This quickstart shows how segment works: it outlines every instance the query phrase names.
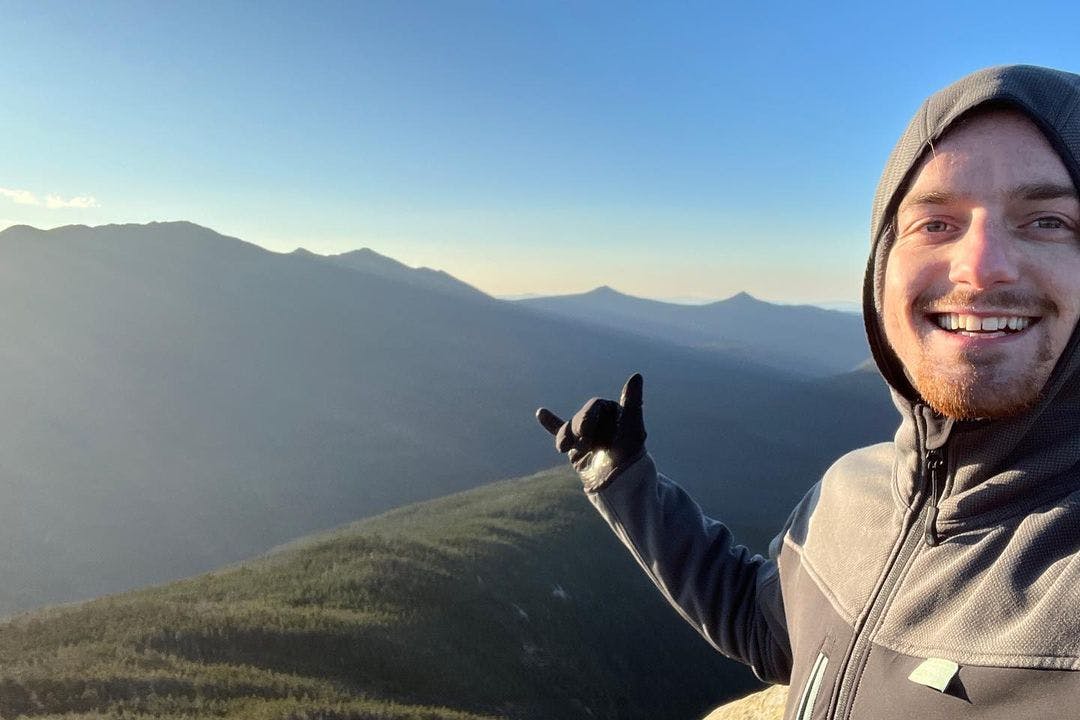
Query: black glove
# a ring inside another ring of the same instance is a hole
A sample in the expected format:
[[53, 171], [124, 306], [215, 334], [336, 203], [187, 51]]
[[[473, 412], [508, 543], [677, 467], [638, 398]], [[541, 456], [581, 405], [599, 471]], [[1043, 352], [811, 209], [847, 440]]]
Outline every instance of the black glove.
[[536, 416], [540, 424], [555, 437], [555, 447], [561, 453], [567, 453], [570, 461], [583, 478], [587, 490], [594, 491], [603, 488], [623, 469], [642, 457], [645, 453], [644, 443], [646, 438], [642, 411], [643, 381], [641, 374], [635, 373], [626, 382], [619, 402], [598, 398], [591, 399], [566, 423], [547, 408], [538, 408]]

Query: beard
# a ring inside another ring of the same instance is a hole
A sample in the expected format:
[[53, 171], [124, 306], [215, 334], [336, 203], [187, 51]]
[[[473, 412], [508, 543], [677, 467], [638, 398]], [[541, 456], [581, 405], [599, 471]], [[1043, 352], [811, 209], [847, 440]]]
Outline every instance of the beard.
[[1040, 401], [1053, 356], [1048, 338], [1043, 337], [1033, 361], [1020, 372], [1009, 372], [1002, 366], [1008, 357], [993, 357], [1004, 353], [994, 353], [989, 357], [971, 357], [977, 353], [964, 353], [952, 361], [948, 370], [940, 359], [924, 353], [910, 373], [913, 385], [929, 406], [939, 413], [959, 420], [998, 419], [1017, 415], [1029, 410]]
[[[1018, 359], [1005, 350], [974, 349], [958, 352], [955, 356], [944, 358], [932, 354], [924, 343], [921, 347], [918, 358], [913, 368], [905, 368], [915, 388], [930, 407], [939, 413], [959, 420], [996, 419], [1014, 416], [1029, 410], [1038, 403], [1055, 359], [1049, 334], [1042, 332], [1033, 356], [1017, 368]], [[942, 306], [989, 306], [1037, 309], [1041, 322], [1058, 315], [1058, 306], [1048, 299], [1006, 291], [989, 292], [978, 294], [956, 291], [944, 297], [920, 298], [919, 306], [929, 313]]]

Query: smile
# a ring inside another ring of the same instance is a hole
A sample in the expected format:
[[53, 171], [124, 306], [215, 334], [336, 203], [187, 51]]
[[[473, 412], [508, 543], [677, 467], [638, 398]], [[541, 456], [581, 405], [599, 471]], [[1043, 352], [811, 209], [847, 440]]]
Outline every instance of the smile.
[[1010, 334], [1021, 332], [1040, 319], [1036, 317], [1009, 315], [1005, 315], [984, 317], [975, 315], [956, 313], [942, 313], [930, 316], [934, 323], [942, 329], [950, 332], [963, 333], [977, 333], [981, 334], [1000, 333]]

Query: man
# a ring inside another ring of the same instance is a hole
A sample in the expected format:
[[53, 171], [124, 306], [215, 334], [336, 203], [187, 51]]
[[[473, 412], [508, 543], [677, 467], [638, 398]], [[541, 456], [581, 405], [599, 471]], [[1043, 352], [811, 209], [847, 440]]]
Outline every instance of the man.
[[912, 120], [886, 165], [873, 206], [872, 243], [864, 287], [864, 316], [873, 354], [903, 419], [893, 442], [862, 449], [840, 458], [795, 509], [765, 560], [734, 544], [725, 526], [705, 517], [687, 494], [657, 472], [644, 447], [641, 376], [629, 380], [620, 403], [593, 399], [567, 424], [543, 408], [537, 416], [585, 479], [588, 496], [672, 604], [719, 650], [749, 664], [763, 681], [791, 684], [786, 718], [995, 718], [1070, 717], [1080, 714], [1080, 415], [1080, 198], [1080, 76], [1043, 68], [1012, 66], [978, 71], [930, 97]]

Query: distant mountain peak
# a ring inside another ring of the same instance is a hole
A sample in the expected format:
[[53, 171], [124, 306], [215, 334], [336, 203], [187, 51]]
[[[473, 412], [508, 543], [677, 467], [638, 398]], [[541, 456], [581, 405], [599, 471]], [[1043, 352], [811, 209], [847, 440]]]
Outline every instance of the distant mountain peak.
[[[223, 235], [218, 231], [191, 221], [183, 220], [177, 220], [175, 221], [153, 221], [147, 224], [149, 227], [169, 227], [179, 229], [191, 229], [211, 233], [217, 235]], [[137, 224], [126, 224], [119, 227], [131, 227], [136, 228], [144, 226]]]
[[47, 230], [24, 224], [12, 225], [0, 232], [0, 234], [20, 232], [50, 233], [102, 231], [137, 231], [141, 232], [151, 229], [164, 229], [191, 230], [222, 237], [227, 237], [210, 228], [188, 221], [181, 220], [179, 221], [153, 221], [146, 223], [111, 223], [93, 226], [82, 224], [72, 224], [55, 227]]
[[363, 247], [339, 254], [340, 257], [361, 256], [372, 257], [372, 256], [389, 259], [388, 257], [368, 247]]
[[423, 267], [413, 267], [366, 247], [335, 254], [321, 255], [299, 247], [290, 254], [295, 256], [327, 262], [344, 268], [442, 291], [475, 296], [486, 296], [482, 292], [444, 271]]
[[112, 223], [96, 226], [90, 226], [83, 224], [74, 224], [55, 228], [59, 230], [112, 230], [143, 231], [147, 229], [182, 229], [191, 230], [218, 235], [222, 234], [210, 228], [187, 220], [174, 220], [172, 221], [152, 221], [145, 223]]
[[380, 253], [370, 248], [365, 247], [325, 256], [330, 259], [344, 261], [354, 261], [377, 262], [398, 267], [407, 268], [411, 269], [406, 264], [399, 261], [386, 255]]
[[761, 303], [765, 302], [756, 298], [745, 291], [741, 291], [736, 294], [728, 298], [723, 302], [735, 304], [742, 303]]
[[382, 262], [404, 267], [408, 267], [403, 263], [367, 247], [363, 247], [336, 254], [330, 254], [323, 256], [330, 259], [339, 260], [349, 260], [375, 262]]
[[78, 239], [110, 236], [114, 238], [123, 237], [153, 237], [171, 242], [194, 238], [212, 242], [226, 242], [239, 243], [249, 248], [257, 248], [258, 246], [220, 233], [210, 228], [188, 221], [154, 221], [146, 223], [110, 223], [101, 225], [71, 224], [59, 226], [49, 229], [42, 229], [24, 224], [13, 225], [0, 232], [0, 236], [7, 237], [21, 236], [25, 238], [30, 237]]
[[16, 224], [8, 227], [0, 232], [0, 236], [8, 234], [27, 233], [25, 232], [38, 233], [44, 233], [45, 231], [29, 225], [23, 224]]

